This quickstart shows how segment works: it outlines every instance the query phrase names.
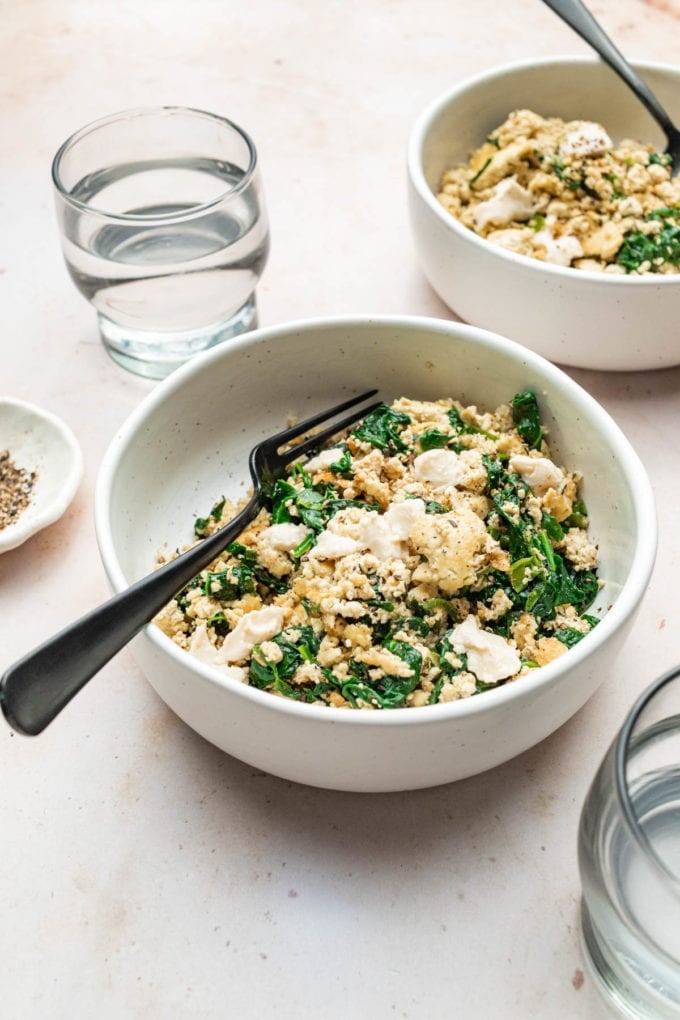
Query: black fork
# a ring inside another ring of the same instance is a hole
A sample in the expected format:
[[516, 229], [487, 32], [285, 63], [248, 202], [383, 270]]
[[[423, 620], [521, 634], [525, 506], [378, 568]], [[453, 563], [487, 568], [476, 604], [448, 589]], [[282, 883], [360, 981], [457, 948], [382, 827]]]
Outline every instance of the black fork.
[[[27, 735], [37, 735], [52, 721], [87, 682], [122, 648], [198, 573], [209, 565], [252, 521], [262, 506], [263, 482], [281, 476], [290, 465], [379, 406], [380, 402], [364, 403], [378, 391], [371, 390], [329, 409], [324, 410], [257, 444], [250, 453], [249, 468], [253, 483], [253, 493], [248, 503], [233, 520], [197, 545], [134, 584], [69, 626], [9, 667], [0, 680], [0, 703], [7, 722], [15, 730]], [[327, 426], [293, 446], [288, 444], [326, 422]], [[352, 413], [338, 418], [352, 407]]]
[[546, 4], [587, 43], [592, 47], [609, 66], [630, 88], [662, 129], [667, 139], [666, 153], [671, 157], [671, 176], [675, 177], [680, 171], [680, 132], [648, 85], [642, 80], [604, 31], [602, 27], [580, 0], [543, 0]]

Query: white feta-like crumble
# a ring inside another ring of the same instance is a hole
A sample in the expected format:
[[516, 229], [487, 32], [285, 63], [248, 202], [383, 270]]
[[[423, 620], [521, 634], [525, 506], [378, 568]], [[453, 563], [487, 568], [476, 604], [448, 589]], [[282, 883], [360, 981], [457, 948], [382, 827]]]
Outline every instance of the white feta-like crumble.
[[532, 242], [535, 247], [542, 247], [545, 251], [545, 262], [565, 267], [570, 266], [573, 260], [582, 257], [584, 253], [583, 246], [577, 237], [567, 234], [557, 237], [553, 234], [550, 223], [548, 220], [545, 226], [535, 234]]
[[336, 448], [328, 448], [322, 450], [304, 463], [305, 470], [313, 472], [327, 469], [334, 463], [338, 462], [342, 456], [343, 450]]
[[517, 454], [510, 458], [509, 465], [510, 469], [520, 475], [535, 495], [543, 495], [550, 489], [557, 489], [564, 478], [562, 470], [549, 459], [544, 457], [534, 457]]
[[613, 146], [612, 140], [604, 129], [597, 123], [586, 121], [581, 121], [566, 134], [560, 143], [559, 147], [561, 155], [582, 157], [601, 155], [611, 150]]
[[534, 201], [531, 193], [521, 186], [513, 176], [500, 181], [495, 187], [491, 198], [478, 204], [475, 209], [474, 218], [476, 228], [481, 230], [489, 224], [505, 225], [515, 220], [528, 220], [534, 212]]
[[359, 542], [380, 560], [403, 559], [409, 554], [407, 539], [414, 524], [425, 515], [425, 505], [423, 499], [416, 498], [390, 505], [385, 513], [381, 515], [371, 511], [364, 511], [359, 523]]
[[[230, 678], [285, 697], [341, 708], [372, 710], [443, 704], [475, 695], [486, 686], [529, 676], [529, 668], [551, 663], [594, 624], [586, 609], [597, 590], [597, 549], [587, 532], [588, 518], [575, 513], [581, 477], [552, 461], [546, 432], [537, 435], [516, 420], [516, 401], [486, 412], [451, 399], [413, 401], [402, 398], [368, 418], [362, 428], [339, 437], [341, 444], [292, 467], [280, 490], [266, 493], [257, 517], [155, 617], [155, 622], [175, 644]], [[552, 597], [543, 582], [557, 570], [568, 573], [574, 589], [574, 604], [557, 605], [560, 586]], [[211, 514], [216, 530], [240, 508], [225, 502]], [[449, 445], [424, 450], [436, 429]], [[534, 393], [525, 390], [521, 400], [540, 412]], [[345, 471], [328, 474], [327, 467], [341, 456]], [[541, 596], [540, 612], [526, 611]], [[563, 526], [548, 528], [546, 514]]]
[[458, 454], [451, 450], [445, 449], [433, 449], [424, 452], [416, 457], [413, 465], [415, 478], [420, 481], [429, 483], [434, 489], [438, 489], [457, 485], [465, 475], [467, 470], [466, 465], [462, 462]]
[[251, 653], [254, 646], [274, 637], [282, 630], [284, 615], [283, 609], [278, 606], [270, 605], [246, 613], [226, 636], [218, 653], [218, 661], [225, 663], [236, 663], [244, 661]]
[[261, 532], [258, 539], [277, 551], [289, 552], [298, 546], [309, 534], [309, 530], [305, 525], [286, 522], [272, 525]]
[[317, 535], [315, 544], [308, 554], [310, 558], [327, 559], [336, 560], [362, 549], [360, 543], [350, 537], [326, 529]]
[[508, 642], [504, 637], [480, 628], [476, 617], [470, 615], [453, 629], [451, 636], [451, 643], [457, 652], [466, 654], [469, 668], [479, 680], [485, 683], [496, 683], [517, 673], [521, 667], [520, 657], [515, 647]]

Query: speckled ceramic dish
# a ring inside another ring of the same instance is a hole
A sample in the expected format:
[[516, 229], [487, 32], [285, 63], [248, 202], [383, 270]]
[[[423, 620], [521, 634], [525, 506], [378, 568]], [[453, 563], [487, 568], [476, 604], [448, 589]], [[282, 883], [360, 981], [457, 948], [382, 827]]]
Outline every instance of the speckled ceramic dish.
[[591, 634], [565, 654], [528, 677], [459, 701], [413, 708], [371, 711], [335, 709], [279, 697], [227, 677], [216, 668], [188, 655], [152, 624], [134, 640], [132, 650], [153, 686], [172, 709], [205, 738], [241, 760], [282, 777], [317, 786], [354, 791], [385, 791], [434, 786], [486, 770], [529, 748], [555, 730], [579, 709], [614, 667], [614, 659], [648, 583], [655, 556], [656, 528], [653, 494], [643, 466], [616, 424], [588, 393], [543, 358], [502, 337], [456, 323], [409, 317], [357, 317], [303, 322], [264, 329], [216, 348], [181, 368], [148, 395], [111, 444], [100, 470], [95, 501], [96, 526], [102, 559], [113, 588], [118, 592], [153, 569], [157, 550], [191, 541], [193, 521], [224, 495], [239, 500], [249, 488], [248, 454], [255, 442], [280, 430], [292, 415], [303, 418], [365, 389], [378, 386], [381, 399], [454, 397], [482, 408], [494, 408], [528, 386], [537, 392], [554, 457], [582, 472], [592, 540], [599, 544], [602, 588], [591, 611], [603, 617]]
[[37, 532], [59, 519], [73, 500], [82, 476], [82, 457], [79, 445], [71, 430], [56, 415], [23, 401], [9, 398], [0, 398], [0, 451], [8, 451], [11, 463], [28, 474], [35, 473], [28, 504], [15, 520], [0, 529], [0, 552], [16, 548]]
[[[504, 334], [557, 363], [598, 370], [630, 370], [663, 368], [680, 363], [680, 350], [674, 330], [680, 296], [680, 274], [613, 275], [550, 264], [502, 248], [475, 234], [446, 211], [436, 197], [444, 170], [464, 161], [514, 109], [527, 108], [543, 115], [600, 122], [616, 142], [628, 137], [665, 149], [663, 133], [633, 94], [603, 62], [593, 58], [565, 57], [527, 60], [495, 68], [459, 84], [430, 104], [413, 125], [408, 147], [409, 212], [416, 251], [426, 277], [441, 299], [465, 321]], [[635, 67], [676, 120], [680, 119], [680, 67], [638, 62]]]

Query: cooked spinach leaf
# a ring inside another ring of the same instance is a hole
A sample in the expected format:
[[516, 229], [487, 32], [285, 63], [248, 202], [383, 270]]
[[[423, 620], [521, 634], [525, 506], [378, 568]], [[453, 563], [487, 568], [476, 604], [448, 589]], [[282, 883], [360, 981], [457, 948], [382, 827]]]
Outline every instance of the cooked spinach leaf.
[[221, 520], [222, 513], [226, 500], [224, 497], [214, 505], [207, 518], [197, 517], [194, 523], [194, 533], [197, 538], [205, 538], [208, 533], [208, 527], [211, 520], [217, 522]]
[[250, 663], [249, 676], [252, 684], [260, 688], [272, 689], [298, 699], [304, 697], [304, 691], [293, 689], [287, 682], [304, 661], [313, 661], [318, 652], [319, 640], [312, 627], [306, 625], [288, 628], [270, 640], [281, 650], [281, 659], [277, 661], [267, 659], [259, 645], [255, 646]]
[[648, 165], [652, 165], [656, 164], [664, 166], [670, 166], [672, 162], [672, 157], [670, 153], [652, 152], [649, 157]]
[[291, 499], [294, 499], [297, 490], [290, 484], [278, 478], [273, 484], [269, 491], [265, 490], [265, 500], [269, 507], [273, 524], [284, 523], [291, 521], [291, 516], [288, 506]]
[[399, 435], [399, 426], [404, 426], [411, 423], [410, 416], [402, 412], [394, 411], [386, 405], [381, 405], [366, 416], [352, 433], [357, 439], [370, 444], [390, 454], [405, 452], [408, 448]]
[[244, 570], [248, 570], [258, 582], [278, 594], [282, 594], [288, 590], [288, 582], [284, 579], [275, 577], [258, 563], [256, 554], [254, 550], [249, 549], [237, 542], [231, 542], [227, 548], [227, 552], [242, 562]]
[[329, 467], [329, 471], [342, 477], [350, 479], [355, 475], [352, 469], [352, 459], [349, 450], [345, 449], [337, 461], [330, 464]]
[[[309, 475], [306, 471], [301, 477], [305, 483], [302, 489], [298, 489], [286, 482], [277, 481], [265, 495], [264, 505], [270, 510], [273, 523], [287, 522], [296, 518], [317, 534], [326, 528], [329, 521], [339, 510], [349, 506], [357, 506], [364, 509], [379, 510], [378, 504], [368, 504], [364, 501], [344, 499], [338, 497], [332, 485], [321, 483], [314, 486]], [[315, 540], [313, 536], [305, 539], [292, 553], [297, 559], [311, 548]], [[294, 507], [296, 514], [291, 513]]]
[[539, 449], [543, 438], [543, 434], [540, 422], [540, 416], [537, 399], [534, 392], [527, 389], [515, 395], [511, 403], [513, 418], [519, 434], [522, 439], [530, 449]]
[[553, 618], [557, 607], [566, 604], [572, 604], [578, 613], [583, 613], [593, 602], [599, 589], [598, 579], [594, 573], [587, 571], [577, 572], [567, 566], [561, 556], [553, 551], [554, 567], [548, 570], [543, 578], [534, 583], [526, 599], [525, 606], [526, 610], [532, 613], [539, 622]]
[[448, 434], [444, 433], [437, 429], [428, 429], [417, 437], [418, 444], [422, 451], [446, 447], [449, 441], [452, 437]]
[[680, 264], [680, 225], [671, 221], [680, 210], [657, 209], [648, 214], [647, 219], [658, 219], [663, 221], [662, 229], [656, 234], [648, 234], [638, 231], [627, 234], [617, 254], [616, 261], [630, 272], [638, 270], [644, 264], [649, 263], [648, 271], [656, 271], [662, 263]]
[[206, 571], [203, 587], [203, 593], [219, 601], [233, 601], [248, 593], [255, 593], [255, 587], [253, 571], [249, 565], [241, 565], [233, 567], [229, 567], [223, 571], [216, 572]]
[[497, 439], [496, 435], [464, 420], [461, 415], [458, 409], [454, 406], [447, 411], [447, 416], [455, 433], [459, 435], [466, 434], [478, 434], [490, 439]]
[[470, 188], [474, 185], [491, 163], [493, 157], [489, 157], [482, 166], [469, 180], [469, 184]]
[[570, 648], [582, 640], [586, 635], [585, 633], [575, 628], [569, 627], [564, 627], [555, 631], [555, 637], [568, 647]]
[[214, 629], [218, 635], [225, 636], [231, 629], [223, 611], [220, 610], [207, 619], [206, 626]]
[[578, 498], [572, 503], [572, 512], [568, 519], [564, 522], [567, 528], [573, 527], [582, 528], [586, 528], [588, 524], [588, 511], [585, 503], [582, 499]]

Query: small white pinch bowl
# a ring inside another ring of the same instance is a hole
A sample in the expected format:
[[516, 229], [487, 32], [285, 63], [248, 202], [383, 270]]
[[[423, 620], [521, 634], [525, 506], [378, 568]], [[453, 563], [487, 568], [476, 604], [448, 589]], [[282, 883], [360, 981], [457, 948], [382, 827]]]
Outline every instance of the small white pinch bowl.
[[[565, 57], [517, 62], [497, 68], [461, 83], [436, 100], [420, 115], [409, 136], [407, 159], [409, 216], [416, 252], [429, 283], [447, 306], [468, 323], [503, 333], [553, 361], [570, 366], [602, 370], [656, 369], [680, 364], [680, 349], [675, 328], [680, 300], [680, 275], [623, 276], [556, 266], [507, 251], [474, 234], [443, 208], [436, 198], [443, 171], [466, 159], [514, 109], [528, 108], [542, 115], [599, 121], [615, 142], [628, 137], [650, 143], [662, 151], [667, 143], [662, 132], [635, 96], [600, 59]], [[680, 68], [656, 63], [633, 64], [676, 122], [680, 122]]]
[[656, 520], [652, 490], [643, 466], [621, 431], [599, 404], [556, 366], [509, 340], [466, 325], [425, 318], [364, 316], [300, 322], [263, 329], [214, 348], [179, 369], [145, 398], [112, 441], [100, 468], [95, 500], [95, 521], [101, 556], [113, 589], [119, 592], [152, 569], [160, 547], [174, 548], [191, 540], [193, 522], [223, 496], [241, 499], [249, 489], [248, 454], [254, 443], [284, 427], [292, 414], [301, 418], [368, 388], [378, 387], [384, 401], [403, 395], [427, 400], [450, 396], [492, 409], [527, 386], [536, 389], [556, 460], [584, 473], [583, 496], [590, 512], [591, 534], [600, 547], [603, 588], [593, 609], [604, 617], [592, 633], [556, 661], [521, 680], [454, 703], [394, 710], [345, 710], [295, 702], [234, 681], [183, 651], [152, 624], [130, 646], [151, 684], [176, 714], [213, 744], [248, 764], [293, 781], [347, 791], [394, 791], [435, 786], [486, 770], [524, 751], [553, 732], [581, 707], [607, 675], [649, 581], [656, 550]]
[[2, 397], [0, 401], [0, 450], [8, 450], [12, 461], [21, 469], [38, 473], [31, 494], [31, 501], [15, 522], [0, 530], [0, 553], [16, 548], [37, 532], [58, 520], [69, 506], [75, 496], [82, 477], [83, 463], [80, 447], [71, 429], [54, 414], [24, 401]]

